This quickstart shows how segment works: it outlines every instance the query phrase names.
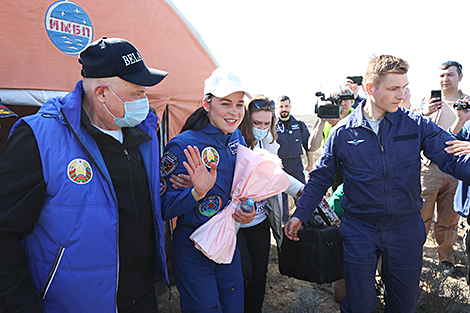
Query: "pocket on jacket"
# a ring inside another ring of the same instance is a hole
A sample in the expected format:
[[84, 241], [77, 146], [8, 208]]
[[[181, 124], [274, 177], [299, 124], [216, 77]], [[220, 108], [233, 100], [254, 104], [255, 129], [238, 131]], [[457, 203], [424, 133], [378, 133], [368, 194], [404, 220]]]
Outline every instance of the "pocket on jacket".
[[44, 284], [40, 297], [41, 300], [44, 300], [50, 287], [59, 267], [62, 258], [66, 248], [61, 246], [57, 255], [55, 261], [48, 277], [45, 283]]

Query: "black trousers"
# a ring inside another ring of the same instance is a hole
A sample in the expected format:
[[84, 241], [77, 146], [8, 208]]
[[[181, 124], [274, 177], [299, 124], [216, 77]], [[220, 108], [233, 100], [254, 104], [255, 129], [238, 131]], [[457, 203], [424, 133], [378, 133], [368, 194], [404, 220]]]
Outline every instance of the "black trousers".
[[240, 228], [237, 237], [237, 241], [241, 256], [242, 268], [245, 284], [244, 309], [244, 313], [261, 312], [265, 294], [266, 282], [268, 267], [270, 244], [270, 227], [267, 217], [264, 221], [257, 225], [247, 228]]
[[152, 288], [149, 288], [148, 292], [134, 303], [131, 306], [124, 308], [119, 307], [118, 309], [119, 313], [158, 313], [158, 307], [154, 287], [153, 289], [153, 285]]

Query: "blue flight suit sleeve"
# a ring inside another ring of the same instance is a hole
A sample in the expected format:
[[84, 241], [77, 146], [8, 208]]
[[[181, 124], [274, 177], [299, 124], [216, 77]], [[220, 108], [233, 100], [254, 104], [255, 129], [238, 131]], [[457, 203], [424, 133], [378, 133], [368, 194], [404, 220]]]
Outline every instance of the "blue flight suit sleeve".
[[180, 216], [192, 210], [200, 204], [194, 198], [191, 191], [194, 187], [174, 189], [169, 181], [171, 174], [177, 175], [181, 173], [188, 174], [188, 173], [182, 162], [187, 162], [187, 159], [183, 152], [188, 146], [176, 138], [174, 138], [165, 146], [164, 153], [162, 160], [161, 171], [161, 178], [162, 182], [165, 186], [165, 189], [162, 193], [162, 211], [164, 220], [169, 220], [175, 217]]
[[329, 187], [333, 185], [334, 181], [334, 176], [339, 167], [339, 163], [336, 149], [335, 148], [335, 140], [337, 140], [338, 132], [332, 132], [325, 142], [325, 147], [316, 164], [315, 169], [309, 174], [310, 178], [305, 186], [296, 210], [293, 215], [293, 217], [298, 217], [305, 225], [309, 218], [327, 191]]
[[470, 155], [455, 156], [448, 153], [444, 150], [447, 146], [444, 142], [455, 140], [455, 137], [428, 119], [421, 119], [423, 135], [422, 149], [426, 157], [438, 165], [440, 170], [451, 175], [460, 180], [462, 180], [468, 184], [470, 181], [470, 160], [469, 162]]

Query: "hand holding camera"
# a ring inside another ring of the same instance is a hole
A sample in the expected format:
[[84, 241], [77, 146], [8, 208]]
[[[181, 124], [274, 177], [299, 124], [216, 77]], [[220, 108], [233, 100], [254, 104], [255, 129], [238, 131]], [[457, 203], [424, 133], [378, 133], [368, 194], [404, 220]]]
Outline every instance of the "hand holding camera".
[[315, 95], [321, 98], [319, 99], [327, 104], [322, 105], [316, 104], [315, 107], [315, 112], [319, 118], [326, 119], [339, 119], [341, 112], [342, 108], [340, 104], [343, 100], [354, 100], [354, 94], [334, 94], [327, 98], [326, 99], [324, 93], [318, 91]]

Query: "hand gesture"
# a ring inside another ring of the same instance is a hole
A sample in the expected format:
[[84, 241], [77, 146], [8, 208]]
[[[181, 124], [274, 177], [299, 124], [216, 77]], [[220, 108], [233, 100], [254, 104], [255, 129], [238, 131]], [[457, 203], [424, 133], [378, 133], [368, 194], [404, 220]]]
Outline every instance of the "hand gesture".
[[184, 150], [184, 153], [188, 161], [189, 162], [183, 162], [184, 167], [186, 168], [193, 184], [193, 188], [192, 193], [196, 201], [198, 201], [205, 197], [206, 193], [214, 186], [216, 180], [217, 174], [217, 164], [214, 162], [211, 163], [211, 167], [210, 172], [206, 169], [206, 166], [203, 161], [198, 148], [196, 146], [192, 147], [188, 145], [187, 149]]

